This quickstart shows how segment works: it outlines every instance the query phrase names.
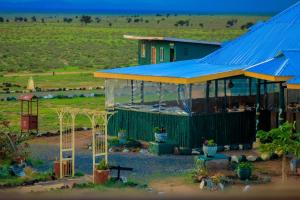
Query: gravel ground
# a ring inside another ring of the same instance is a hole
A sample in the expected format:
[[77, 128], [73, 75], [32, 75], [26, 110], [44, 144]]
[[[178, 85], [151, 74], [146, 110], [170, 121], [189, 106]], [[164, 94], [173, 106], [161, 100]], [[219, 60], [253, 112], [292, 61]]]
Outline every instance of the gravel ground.
[[[136, 153], [109, 153], [109, 161], [110, 165], [119, 165], [123, 167], [132, 167], [134, 171], [130, 172], [122, 171], [121, 175], [131, 178], [140, 179], [144, 179], [149, 178], [156, 175], [170, 175], [185, 171], [193, 168], [194, 162], [194, 156], [182, 156], [168, 155], [158, 156], [146, 154]], [[38, 170], [43, 171], [52, 170], [53, 166], [53, 161], [57, 158], [59, 158], [59, 148], [57, 145], [41, 144], [31, 144], [32, 157], [43, 161], [42, 165], [38, 167]], [[92, 174], [92, 152], [90, 151], [80, 149], [76, 151], [75, 166], [75, 170], [88, 174]]]

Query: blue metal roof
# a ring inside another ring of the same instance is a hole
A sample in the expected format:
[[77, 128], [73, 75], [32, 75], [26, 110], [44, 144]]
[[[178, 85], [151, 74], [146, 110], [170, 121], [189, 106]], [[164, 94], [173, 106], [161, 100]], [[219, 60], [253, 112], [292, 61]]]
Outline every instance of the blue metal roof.
[[191, 78], [203, 76], [207, 76], [213, 74], [228, 72], [235, 70], [239, 70], [242, 68], [239, 66], [229, 66], [213, 65], [204, 63], [200, 63], [199, 60], [189, 60], [185, 61], [180, 61], [176, 62], [164, 63], [152, 65], [146, 65], [129, 67], [123, 68], [119, 68], [99, 71], [101, 72], [119, 74], [135, 75], [152, 76], [166, 77], [183, 78]]
[[[274, 17], [266, 22], [258, 24], [241, 37], [227, 43], [223, 47], [209, 55], [201, 59], [152, 65], [148, 65], [97, 71], [98, 77], [108, 78], [110, 73], [119, 76], [111, 76], [112, 78], [119, 77], [126, 79], [139, 76], [140, 80], [143, 76], [152, 77], [190, 78], [196, 78], [233, 71], [247, 69], [250, 67], [258, 73], [268, 74], [278, 76], [284, 76], [289, 75], [298, 76], [300, 70], [295, 70], [295, 67], [300, 65], [300, 61], [292, 51], [286, 51], [290, 49], [300, 49], [300, 2]], [[282, 56], [276, 56], [281, 52], [287, 52]]]
[[288, 51], [284, 51], [277, 56], [273, 58], [259, 64], [257, 64], [246, 69], [244, 70], [246, 71], [260, 74], [264, 74], [272, 76], [292, 76], [292, 77], [296, 76], [300, 76], [300, 50], [286, 50]]
[[288, 84], [299, 84], [300, 86], [300, 77], [296, 77], [294, 78], [293, 78], [287, 81]]
[[247, 33], [236, 39], [228, 43], [223, 47], [202, 59], [202, 62], [213, 64], [230, 65], [247, 65], [249, 66], [265, 61], [274, 57], [281, 51], [289, 49], [300, 49], [300, 1], [298, 3], [267, 21], [256, 26], [251, 30]]

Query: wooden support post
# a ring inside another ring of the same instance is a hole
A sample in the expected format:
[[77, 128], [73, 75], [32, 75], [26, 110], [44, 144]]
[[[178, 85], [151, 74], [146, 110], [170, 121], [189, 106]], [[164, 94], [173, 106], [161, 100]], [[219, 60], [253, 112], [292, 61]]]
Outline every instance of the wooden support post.
[[209, 111], [209, 97], [210, 87], [210, 83], [208, 80], [206, 83], [206, 110], [205, 108], [206, 112], [207, 114]]
[[260, 87], [260, 80], [257, 80], [257, 87], [256, 102], [256, 132], [260, 131], [259, 130], [259, 126], [260, 124], [259, 125], [260, 120], [259, 122], [260, 114], [260, 96], [261, 92]]
[[133, 80], [131, 80], [131, 104], [135, 103], [134, 102], [134, 91]]
[[141, 84], [141, 104], [145, 103], [144, 102], [144, 81], [142, 81]]
[[218, 80], [215, 80], [215, 96], [217, 99], [218, 95]]
[[249, 96], [252, 96], [252, 78], [249, 78]]
[[264, 109], [268, 109], [268, 93], [267, 86], [267, 82], [265, 79], [264, 84]]
[[159, 101], [158, 105], [159, 103], [158, 107], [159, 113], [161, 109], [162, 97], [162, 83], [159, 83]]
[[224, 79], [224, 105], [223, 103], [224, 108], [224, 112], [227, 112], [227, 89], [226, 91], [227, 88], [226, 79]]
[[284, 92], [284, 88], [281, 82], [279, 85], [280, 89], [279, 94], [279, 108], [278, 119], [279, 125], [282, 125], [285, 121], [285, 103]]
[[189, 115], [192, 116], [192, 88], [193, 84], [189, 84], [189, 107], [190, 111]]

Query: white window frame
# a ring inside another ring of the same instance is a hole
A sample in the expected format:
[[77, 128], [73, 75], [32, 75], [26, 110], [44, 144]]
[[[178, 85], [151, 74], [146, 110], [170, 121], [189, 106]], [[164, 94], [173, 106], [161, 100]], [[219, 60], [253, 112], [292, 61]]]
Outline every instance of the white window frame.
[[160, 61], [163, 62], [164, 62], [165, 58], [165, 51], [164, 47], [160, 47]]
[[141, 57], [144, 58], [146, 57], [146, 45], [147, 44], [143, 43], [141, 45]]

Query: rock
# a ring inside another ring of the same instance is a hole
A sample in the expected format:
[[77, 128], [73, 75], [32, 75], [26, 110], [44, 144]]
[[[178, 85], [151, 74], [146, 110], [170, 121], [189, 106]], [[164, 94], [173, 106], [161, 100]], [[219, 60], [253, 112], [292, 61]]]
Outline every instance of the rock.
[[243, 145], [241, 144], [239, 144], [239, 150], [243, 150]]
[[126, 153], [130, 152], [128, 151], [130, 150], [126, 148], [121, 152]]
[[192, 155], [199, 155], [202, 154], [198, 151], [193, 149], [192, 151]]
[[114, 153], [113, 148], [109, 148], [109, 152], [112, 153], [113, 151]]
[[139, 152], [139, 153], [144, 154], [149, 154], [149, 151], [146, 149], [141, 149]]
[[205, 186], [205, 180], [202, 180], [199, 186], [200, 189], [203, 190]]
[[237, 156], [233, 155], [232, 157], [231, 155], [231, 162], [239, 163], [239, 160]]
[[251, 188], [251, 186], [250, 185], [246, 185], [243, 190], [243, 192], [249, 192]]
[[223, 190], [224, 192], [224, 185], [221, 183], [219, 183], [218, 186], [222, 192]]
[[120, 178], [123, 183], [127, 183], [128, 182], [127, 177], [121, 176]]
[[229, 145], [225, 145], [225, 147], [224, 145], [225, 151], [229, 151], [230, 150], [230, 146]]
[[268, 153], [262, 153], [260, 157], [262, 158], [262, 160], [266, 161], [270, 159], [271, 155]]
[[251, 162], [253, 162], [257, 160], [257, 156], [249, 155], [251, 156], [247, 156], [247, 160]]

